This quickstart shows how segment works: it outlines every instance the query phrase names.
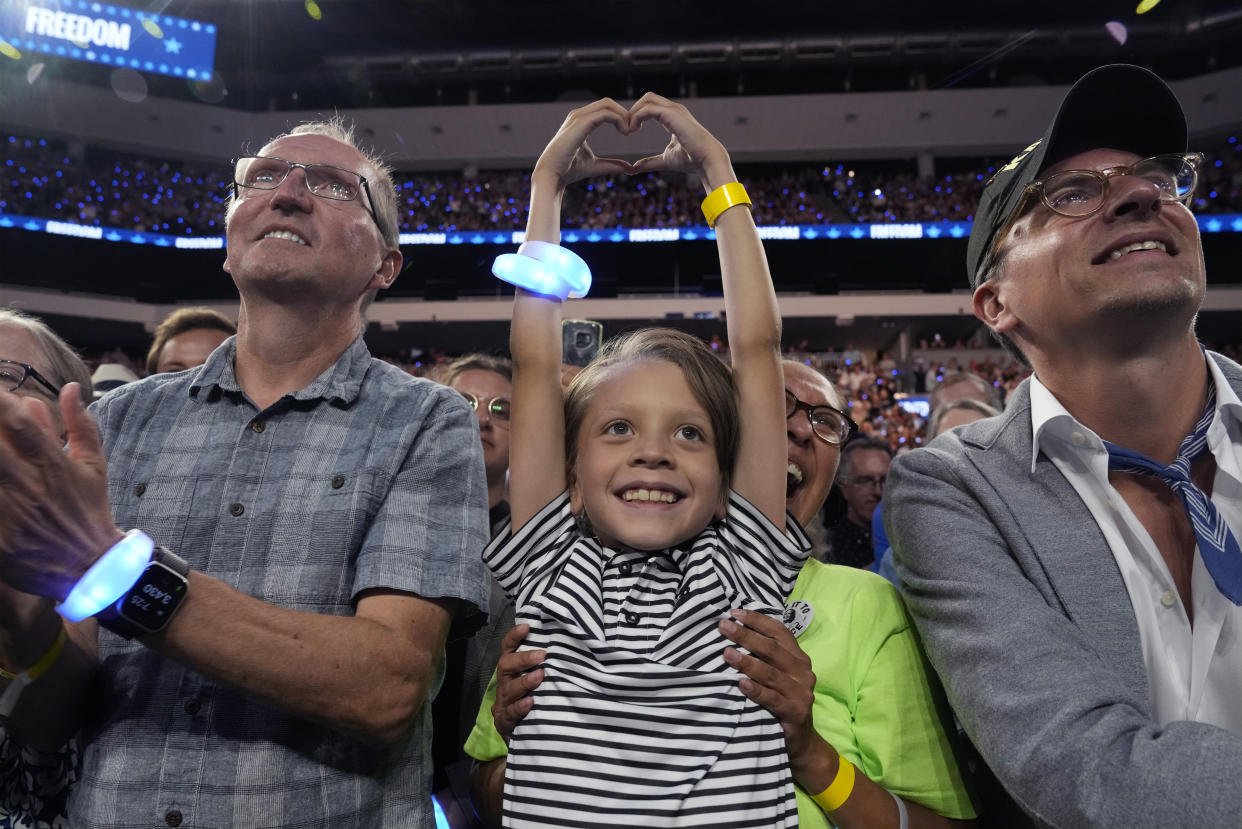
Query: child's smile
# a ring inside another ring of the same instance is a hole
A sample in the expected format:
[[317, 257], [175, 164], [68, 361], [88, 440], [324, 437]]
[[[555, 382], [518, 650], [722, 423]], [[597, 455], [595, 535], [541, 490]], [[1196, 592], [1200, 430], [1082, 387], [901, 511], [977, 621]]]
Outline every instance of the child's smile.
[[600, 385], [589, 406], [580, 436], [571, 490], [574, 511], [585, 510], [602, 543], [610, 547], [639, 550], [657, 550], [675, 546], [695, 536], [707, 527], [722, 505], [721, 478], [708, 414], [695, 398], [679, 366], [660, 361], [646, 361], [618, 367]]

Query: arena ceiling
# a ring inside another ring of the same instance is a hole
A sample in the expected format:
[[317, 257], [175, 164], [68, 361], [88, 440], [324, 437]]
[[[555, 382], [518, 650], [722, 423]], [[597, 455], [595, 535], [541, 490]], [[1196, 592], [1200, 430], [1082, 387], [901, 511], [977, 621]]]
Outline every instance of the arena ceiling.
[[[1234, 0], [1161, 0], [1145, 14], [1135, 12], [1139, 0], [1047, 0], [1037, 3], [966, 0], [952, 4], [881, 1], [849, 4], [807, 0], [763, 4], [736, 0], [578, 0], [124, 0], [133, 9], [211, 22], [218, 27], [215, 66], [219, 77], [208, 84], [143, 73], [151, 95], [249, 111], [587, 100], [603, 95], [629, 99], [649, 88], [680, 97], [1066, 84], [1103, 62], [1124, 61], [1147, 65], [1172, 81], [1242, 64], [1242, 7]], [[66, 239], [50, 246], [42, 235], [9, 229], [0, 233], [7, 283], [56, 288], [74, 295], [111, 294], [149, 303], [220, 301], [235, 295], [215, 253], [154, 250]], [[912, 262], [923, 275], [893, 289], [944, 292], [960, 286], [961, 239], [934, 245], [862, 243], [842, 251], [823, 251], [813, 243], [771, 247], [776, 272], [798, 276], [781, 290], [812, 295], [847, 293], [859, 287], [849, 281], [877, 270], [898, 275]], [[826, 329], [824, 320], [791, 320], [786, 331], [793, 341], [817, 335], [839, 346], [891, 347], [899, 329], [966, 339], [978, 324], [969, 317], [919, 321], [859, 317], [851, 326]], [[392, 298], [430, 299], [465, 272], [485, 275], [492, 250], [421, 250]], [[5, 58], [0, 50], [0, 73], [12, 73], [19, 86], [57, 79], [93, 86], [110, 95], [116, 92], [109, 67], [63, 59]], [[502, 347], [505, 324], [481, 321], [469, 323], [422, 323], [371, 332], [395, 350], [401, 342], [457, 348], [453, 338]], [[617, 272], [711, 273], [714, 250], [679, 243], [650, 261], [630, 262], [637, 251], [608, 257]], [[134, 347], [148, 336], [140, 324], [82, 324], [66, 316], [64, 324], [84, 346], [89, 338]], [[1235, 284], [1242, 234], [1217, 234], [1204, 242], [1216, 281]], [[1230, 339], [1237, 319], [1220, 312], [1201, 318], [1205, 338]], [[601, 265], [601, 292], [621, 281]], [[720, 321], [686, 321], [707, 331]]]
[[[217, 82], [206, 86], [171, 77], [148, 77], [151, 95], [192, 99], [247, 110], [573, 100], [609, 95], [624, 99], [651, 87], [675, 96], [825, 92], [1070, 82], [1088, 68], [1112, 60], [1144, 63], [1172, 80], [1242, 63], [1242, 7], [1232, 0], [1162, 0], [1143, 15], [1136, 13], [1137, 0], [1048, 0], [1022, 3], [976, 0], [942, 3], [884, 0], [850, 3], [798, 0], [774, 3], [732, 0], [600, 0], [596, 2], [538, 0], [130, 0], [135, 9], [215, 23]], [[99, 65], [52, 58], [41, 71], [47, 76], [108, 86], [110, 69]], [[0, 60], [0, 71], [27, 71], [29, 62]]]

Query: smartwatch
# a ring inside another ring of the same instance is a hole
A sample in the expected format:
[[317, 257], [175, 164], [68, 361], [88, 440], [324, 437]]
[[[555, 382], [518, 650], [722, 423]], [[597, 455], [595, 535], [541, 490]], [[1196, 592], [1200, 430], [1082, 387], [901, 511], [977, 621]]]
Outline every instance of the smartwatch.
[[189, 567], [187, 562], [166, 548], [158, 545], [154, 547], [150, 562], [134, 584], [118, 601], [96, 617], [103, 627], [128, 639], [160, 631], [167, 625], [187, 594]]

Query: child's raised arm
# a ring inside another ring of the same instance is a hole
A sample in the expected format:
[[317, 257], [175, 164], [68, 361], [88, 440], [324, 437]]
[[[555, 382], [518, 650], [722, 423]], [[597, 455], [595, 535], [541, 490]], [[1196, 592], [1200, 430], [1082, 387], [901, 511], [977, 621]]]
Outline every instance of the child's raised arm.
[[[740, 445], [732, 476], [732, 487], [779, 527], [784, 525], [788, 449], [784, 411], [784, 389], [780, 361], [780, 317], [765, 254], [749, 209], [732, 208], [719, 215], [715, 223], [725, 300], [730, 354], [740, 413]], [[635, 162], [633, 171], [678, 170], [697, 175], [707, 194], [736, 179], [727, 150], [681, 105], [653, 93], [646, 93], [629, 111], [634, 128], [649, 120], [657, 121], [671, 133], [671, 139], [663, 154]]]
[[[513, 366], [513, 410], [511, 426], [509, 489], [512, 527], [515, 532], [566, 488], [563, 397], [561, 382], [561, 301], [517, 288], [510, 337]], [[572, 111], [541, 155], [531, 175], [531, 200], [525, 240], [559, 244], [561, 203], [565, 187], [576, 180], [596, 175], [631, 172], [631, 166], [622, 160], [596, 157], [585, 141], [598, 126], [611, 122], [622, 134], [630, 132], [629, 112], [611, 99], [604, 99]]]

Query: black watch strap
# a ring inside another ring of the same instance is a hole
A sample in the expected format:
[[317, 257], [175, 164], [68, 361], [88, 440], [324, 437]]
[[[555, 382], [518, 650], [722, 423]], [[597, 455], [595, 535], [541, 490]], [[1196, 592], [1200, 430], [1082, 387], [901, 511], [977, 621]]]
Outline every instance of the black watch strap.
[[188, 587], [189, 564], [166, 548], [156, 545], [150, 563], [132, 587], [113, 605], [95, 616], [101, 626], [128, 639], [160, 631], [167, 625], [185, 597]]

